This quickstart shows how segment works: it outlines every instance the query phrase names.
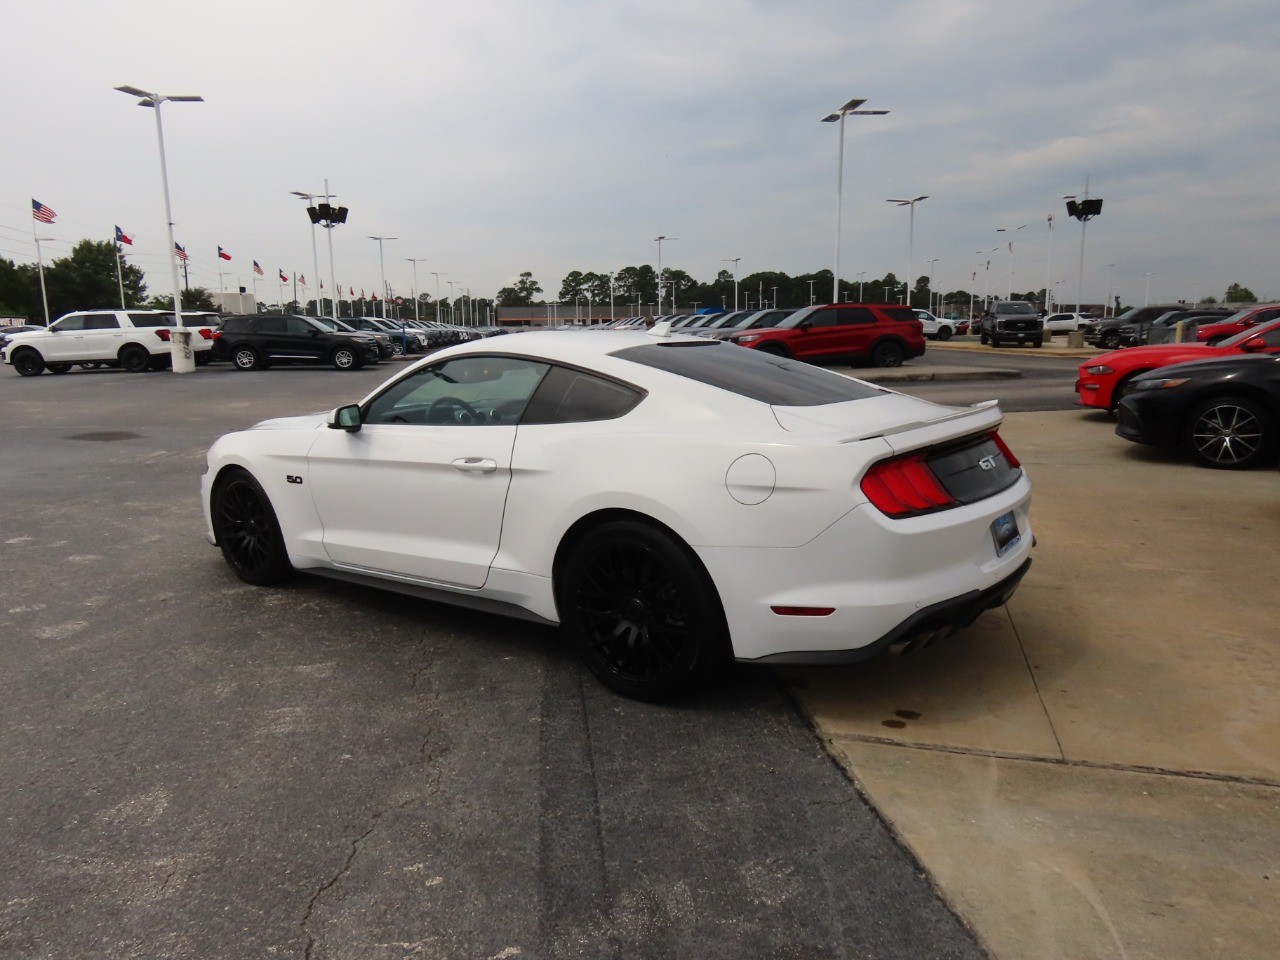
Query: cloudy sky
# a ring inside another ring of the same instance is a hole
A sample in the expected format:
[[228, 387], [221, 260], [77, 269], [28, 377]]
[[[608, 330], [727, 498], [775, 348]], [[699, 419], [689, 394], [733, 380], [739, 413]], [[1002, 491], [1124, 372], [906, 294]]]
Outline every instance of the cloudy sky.
[[[333, 233], [338, 283], [371, 292], [379, 283], [378, 235], [384, 235], [387, 282], [407, 294], [418, 257], [418, 287], [434, 295], [437, 281], [487, 297], [528, 269], [553, 299], [566, 272], [657, 263], [655, 237], [666, 234], [662, 262], [707, 281], [736, 256], [743, 276], [765, 268], [800, 274], [833, 266], [838, 125], [818, 121], [854, 96], [891, 114], [846, 122], [842, 276], [906, 274], [909, 214], [885, 199], [929, 195], [915, 210], [913, 274], [925, 274], [933, 258], [939, 286], [1006, 292], [1012, 260], [1014, 289], [1041, 289], [1049, 275], [1074, 302], [1081, 227], [1066, 217], [1061, 196], [1085, 190], [1105, 199], [1104, 213], [1087, 228], [1084, 297], [1096, 301], [1110, 288], [1131, 303], [1221, 294], [1232, 281], [1279, 299], [1280, 179], [1280, 18], [1273, 0], [898, 0], [473, 0], [469, 2], [288, 0], [186, 4], [145, 0], [50, 0], [5, 6], [5, 146], [0, 153], [0, 257], [34, 261], [30, 197], [57, 210], [58, 222], [41, 228], [47, 256], [58, 257], [80, 238], [108, 239], [116, 223], [137, 237], [133, 255], [157, 293], [169, 286], [154, 115], [112, 88], [126, 84], [167, 94], [200, 94], [207, 102], [167, 104], [162, 111], [177, 240], [189, 248], [193, 285], [249, 284], [255, 258], [272, 281], [279, 269], [313, 274], [309, 220], [292, 190], [322, 192], [325, 179], [351, 217]], [[1019, 225], [1011, 258], [1001, 228]], [[219, 279], [218, 245], [234, 256]], [[275, 300], [276, 284], [259, 282], [260, 298]], [[321, 273], [332, 286], [322, 234]]]

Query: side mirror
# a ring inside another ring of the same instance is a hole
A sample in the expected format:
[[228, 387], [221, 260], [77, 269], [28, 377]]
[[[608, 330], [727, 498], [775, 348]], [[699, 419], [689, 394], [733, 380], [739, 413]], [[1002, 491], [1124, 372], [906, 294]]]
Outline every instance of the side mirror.
[[803, 319], [797, 324], [797, 328], [801, 330], [808, 330], [811, 326], [811, 322], [807, 319]]
[[330, 429], [337, 429], [349, 432], [358, 432], [361, 428], [360, 407], [355, 404], [348, 404], [335, 409], [329, 415], [327, 424]]
[[1267, 343], [1264, 337], [1259, 336], [1250, 338], [1240, 345], [1240, 349], [1245, 352], [1257, 352], [1267, 348]]

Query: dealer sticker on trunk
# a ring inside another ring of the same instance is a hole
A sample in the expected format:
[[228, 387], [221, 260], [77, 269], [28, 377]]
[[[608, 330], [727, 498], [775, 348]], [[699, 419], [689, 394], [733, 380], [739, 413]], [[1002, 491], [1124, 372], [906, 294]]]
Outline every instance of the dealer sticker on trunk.
[[1014, 512], [1010, 511], [994, 520], [991, 525], [997, 556], [1003, 556], [1019, 543], [1021, 536]]

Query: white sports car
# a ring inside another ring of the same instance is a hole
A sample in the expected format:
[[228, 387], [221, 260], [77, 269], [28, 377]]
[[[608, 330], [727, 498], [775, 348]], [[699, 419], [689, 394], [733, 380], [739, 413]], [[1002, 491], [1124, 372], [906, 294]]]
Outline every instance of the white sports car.
[[[663, 323], [652, 330], [597, 336], [536, 333], [457, 345], [421, 359], [359, 402], [319, 415], [272, 420], [220, 438], [211, 448], [201, 487], [209, 537], [243, 581], [265, 585], [283, 580], [296, 569], [562, 626], [589, 668], [607, 685], [628, 696], [655, 700], [678, 695], [707, 681], [731, 659], [772, 663], [844, 663], [931, 642], [970, 624], [982, 611], [1007, 601], [1030, 564], [1029, 479], [996, 432], [1002, 417], [994, 401], [972, 407], [938, 406], [816, 367], [705, 338], [677, 336]], [[419, 514], [404, 511], [406, 501], [427, 505]]]

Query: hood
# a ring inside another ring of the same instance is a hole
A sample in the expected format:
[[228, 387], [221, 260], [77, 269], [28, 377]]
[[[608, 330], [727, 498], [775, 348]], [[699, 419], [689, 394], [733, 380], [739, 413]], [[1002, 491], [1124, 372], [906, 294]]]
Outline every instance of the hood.
[[1203, 355], [1217, 355], [1208, 353], [1214, 350], [1203, 343], [1183, 343], [1136, 346], [1103, 354], [1084, 360], [1078, 365], [1082, 368], [1098, 365], [1105, 365], [1119, 358], [1124, 358], [1123, 368], [1130, 369], [1141, 364], [1150, 363], [1160, 365], [1176, 362], [1181, 358], [1188, 360], [1196, 359]]
[[249, 429], [256, 430], [285, 430], [306, 431], [318, 429], [327, 426], [330, 411], [294, 417], [276, 418], [262, 421], [254, 425]]

